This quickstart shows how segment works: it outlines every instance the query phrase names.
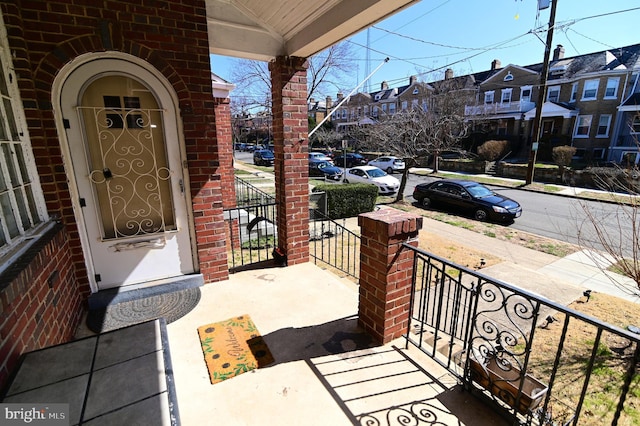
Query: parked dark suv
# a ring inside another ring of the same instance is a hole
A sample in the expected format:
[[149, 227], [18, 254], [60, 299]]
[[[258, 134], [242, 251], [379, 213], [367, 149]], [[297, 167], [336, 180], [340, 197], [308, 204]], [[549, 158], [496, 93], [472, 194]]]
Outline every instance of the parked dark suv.
[[346, 156], [343, 154], [334, 157], [333, 160], [334, 164], [338, 167], [345, 167], [345, 160], [346, 162], [346, 168], [351, 168], [353, 167], [367, 165], [368, 162], [366, 158], [359, 154], [355, 153], [347, 153]]
[[265, 149], [262, 149], [254, 151], [253, 156], [253, 161], [255, 165], [272, 166], [274, 163], [274, 154], [271, 150]]

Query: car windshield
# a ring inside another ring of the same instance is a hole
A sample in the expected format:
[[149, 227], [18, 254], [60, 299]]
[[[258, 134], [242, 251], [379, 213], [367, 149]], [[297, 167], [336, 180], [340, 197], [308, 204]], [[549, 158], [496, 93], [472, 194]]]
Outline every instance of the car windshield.
[[376, 169], [371, 169], [367, 171], [367, 173], [370, 177], [374, 178], [378, 177], [382, 177], [386, 175], [386, 172], [382, 171], [381, 169], [375, 168]]
[[481, 198], [493, 195], [493, 191], [486, 187], [478, 184], [479, 185], [474, 185], [466, 187], [466, 188], [469, 192], [474, 198]]
[[263, 150], [265, 151], [261, 151], [261, 156], [264, 158], [274, 158], [274, 154], [271, 151], [267, 150]]
[[328, 162], [324, 161], [317, 163], [317, 168], [321, 169], [324, 168], [331, 167], [331, 166]]

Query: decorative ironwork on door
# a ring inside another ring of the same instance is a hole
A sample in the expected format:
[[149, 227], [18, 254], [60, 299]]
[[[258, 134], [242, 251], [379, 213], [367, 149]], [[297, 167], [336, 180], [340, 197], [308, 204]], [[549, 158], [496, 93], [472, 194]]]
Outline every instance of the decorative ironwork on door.
[[105, 240], [162, 233], [176, 230], [171, 193], [171, 171], [168, 166], [162, 131], [162, 109], [140, 109], [140, 99], [137, 97], [103, 96], [105, 107], [78, 107], [79, 113], [84, 122], [89, 144], [89, 179], [93, 183], [101, 217], [103, 236]]

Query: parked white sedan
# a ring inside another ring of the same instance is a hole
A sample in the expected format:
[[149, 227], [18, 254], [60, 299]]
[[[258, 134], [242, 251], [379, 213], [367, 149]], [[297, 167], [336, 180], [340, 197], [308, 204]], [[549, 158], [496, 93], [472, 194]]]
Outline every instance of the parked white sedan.
[[398, 157], [392, 156], [382, 156], [370, 161], [369, 161], [368, 165], [380, 168], [390, 174], [394, 172], [400, 172], [404, 171], [405, 167], [405, 163], [403, 159]]
[[347, 170], [344, 176], [344, 183], [368, 183], [377, 185], [379, 189], [379, 194], [384, 195], [390, 195], [396, 193], [399, 189], [400, 184], [399, 180], [376, 167], [372, 166], [358, 166]]

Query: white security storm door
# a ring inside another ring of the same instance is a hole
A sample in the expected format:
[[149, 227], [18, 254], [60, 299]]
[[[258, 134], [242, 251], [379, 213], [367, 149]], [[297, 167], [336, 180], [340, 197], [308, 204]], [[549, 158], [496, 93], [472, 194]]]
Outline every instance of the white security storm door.
[[150, 87], [130, 75], [123, 74], [95, 75], [84, 76], [76, 70], [71, 77], [87, 77], [86, 84], [70, 83], [63, 86], [61, 100], [70, 152], [78, 197], [77, 205], [83, 219], [85, 252], [89, 255], [91, 264], [89, 268], [98, 290], [176, 277], [194, 272], [187, 206], [185, 197], [176, 113], [173, 106], [161, 105]]

